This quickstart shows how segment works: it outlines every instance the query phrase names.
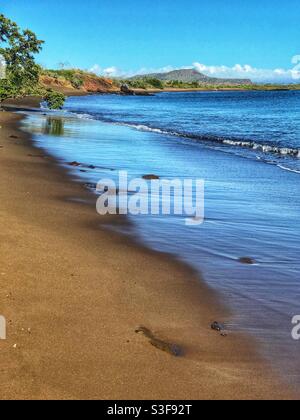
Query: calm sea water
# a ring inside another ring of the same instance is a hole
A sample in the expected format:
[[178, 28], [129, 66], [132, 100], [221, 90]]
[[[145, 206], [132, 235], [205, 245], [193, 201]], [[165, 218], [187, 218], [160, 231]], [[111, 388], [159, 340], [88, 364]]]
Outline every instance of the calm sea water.
[[[300, 384], [300, 364], [299, 355], [300, 343], [291, 339], [292, 317], [300, 313], [300, 280], [299, 276], [300, 222], [299, 218], [300, 202], [300, 92], [209, 92], [205, 93], [164, 93], [149, 97], [93, 96], [67, 99], [64, 113], [35, 114], [28, 117], [24, 123], [25, 128], [34, 134], [35, 142], [64, 162], [76, 161], [97, 167], [82, 173], [79, 168], [68, 168], [74, 177], [79, 177], [85, 182], [96, 182], [103, 177], [116, 178], [118, 170], [127, 170], [132, 177], [155, 173], [162, 178], [200, 178], [205, 180], [205, 224], [196, 228], [187, 227], [180, 216], [145, 216], [131, 217], [135, 227], [133, 234], [154, 249], [172, 253], [201, 271], [207, 283], [218, 291], [232, 309], [233, 315], [229, 328], [250, 332], [258, 339], [262, 353], [272, 361], [275, 368], [281, 369], [287, 380]], [[240, 257], [251, 257], [256, 261], [256, 265], [244, 265], [239, 262]]]

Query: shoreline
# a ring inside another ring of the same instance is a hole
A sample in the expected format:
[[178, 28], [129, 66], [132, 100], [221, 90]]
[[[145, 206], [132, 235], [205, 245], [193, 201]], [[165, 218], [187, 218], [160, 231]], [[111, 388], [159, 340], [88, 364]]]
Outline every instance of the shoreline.
[[143, 92], [151, 94], [160, 93], [182, 93], [187, 92], [185, 93], [200, 92], [275, 92], [282, 91], [280, 92], [295, 91], [299, 91], [300, 88], [291, 89], [287, 88], [282, 88], [258, 89], [252, 88], [254, 89], [244, 89], [239, 87], [235, 88], [233, 87], [223, 88], [219, 88], [214, 88], [175, 88], [153, 89], [131, 89], [137, 93], [143, 93]]
[[[212, 321], [223, 321], [231, 316], [218, 297], [204, 282], [195, 271], [167, 255], [154, 252], [132, 242], [129, 238], [105, 229], [105, 223], [122, 223], [118, 217], [106, 217], [102, 221], [92, 206], [95, 200], [80, 184], [71, 180], [67, 173], [51, 158], [33, 146], [30, 136], [19, 130], [21, 116], [4, 112], [0, 113], [1, 139], [0, 159], [2, 207], [0, 212], [3, 226], [4, 250], [1, 255], [3, 293], [0, 299], [0, 312], [9, 319], [8, 340], [0, 343], [4, 373], [0, 380], [3, 392], [1, 398], [94, 399], [202, 399], [293, 398], [292, 394], [269, 373], [269, 367], [258, 357], [253, 340], [231, 332], [226, 339], [210, 329]], [[177, 344], [184, 354], [177, 358], [160, 349], [163, 342]], [[134, 331], [140, 326], [152, 331], [160, 346], [151, 345], [146, 337]], [[23, 107], [29, 103], [23, 100]]]

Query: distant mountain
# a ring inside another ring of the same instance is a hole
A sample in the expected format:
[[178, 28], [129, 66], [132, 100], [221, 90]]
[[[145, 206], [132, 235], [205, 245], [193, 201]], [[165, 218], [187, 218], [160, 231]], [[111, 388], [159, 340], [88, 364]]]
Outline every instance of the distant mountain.
[[158, 79], [162, 81], [177, 81], [185, 83], [189, 83], [196, 82], [203, 84], [222, 85], [227, 84], [231, 85], [252, 84], [252, 81], [249, 79], [231, 79], [213, 78], [205, 75], [201, 73], [194, 69], [184, 69], [180, 70], [176, 70], [165, 73], [155, 73], [136, 76], [132, 77], [131, 80], [137, 80], [143, 78], [154, 78]]

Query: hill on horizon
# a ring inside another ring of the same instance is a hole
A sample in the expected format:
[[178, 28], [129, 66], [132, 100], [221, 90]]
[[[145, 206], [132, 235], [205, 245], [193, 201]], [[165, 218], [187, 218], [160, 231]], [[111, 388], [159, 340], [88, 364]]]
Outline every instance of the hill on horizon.
[[202, 84], [219, 85], [228, 84], [233, 85], [252, 84], [252, 81], [249, 79], [244, 79], [216, 78], [210, 77], [193, 69], [184, 69], [180, 70], [176, 70], [164, 73], [155, 73], [133, 76], [128, 80], [138, 80], [144, 78], [154, 78], [159, 80], [165, 82], [177, 81], [185, 83], [192, 83], [194, 82]]

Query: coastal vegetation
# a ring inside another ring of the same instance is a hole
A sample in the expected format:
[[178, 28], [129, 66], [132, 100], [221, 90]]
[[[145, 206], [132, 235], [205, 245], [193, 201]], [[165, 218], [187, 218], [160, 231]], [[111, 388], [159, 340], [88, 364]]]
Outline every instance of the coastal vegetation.
[[57, 92], [51, 89], [48, 89], [46, 93], [43, 94], [44, 99], [48, 105], [49, 108], [52, 109], [62, 109], [63, 106], [65, 101], [65, 96], [63, 93]]
[[196, 90], [207, 91], [230, 90], [250, 90], [255, 91], [278, 90], [300, 90], [300, 84], [287, 84], [289, 85], [281, 84], [282, 85], [276, 84], [237, 84], [223, 83], [215, 84], [199, 82], [185, 82], [180, 80], [176, 80], [164, 81], [158, 79], [145, 77], [140, 77], [142, 78], [126, 79], [121, 80], [121, 83], [126, 83], [130, 88], [135, 89], [142, 89], [177, 90], [175, 89], [184, 90]]
[[41, 95], [46, 101], [49, 100], [49, 106], [55, 108], [61, 108], [64, 102], [64, 98], [62, 94], [49, 89], [45, 89], [39, 82], [41, 68], [35, 63], [35, 55], [41, 51], [43, 43], [33, 32], [27, 29], [22, 31], [16, 23], [7, 18], [1, 14], [0, 17], [0, 54], [3, 58], [6, 64], [5, 73], [0, 81], [0, 103], [9, 98], [15, 98], [30, 95]]
[[157, 89], [162, 90], [165, 88], [164, 83], [160, 80], [156, 78], [150, 77], [145, 77], [141, 76], [140, 78], [136, 79], [128, 79], [116, 80], [116, 82], [122, 85], [123, 84], [127, 84], [130, 88], [135, 89]]

